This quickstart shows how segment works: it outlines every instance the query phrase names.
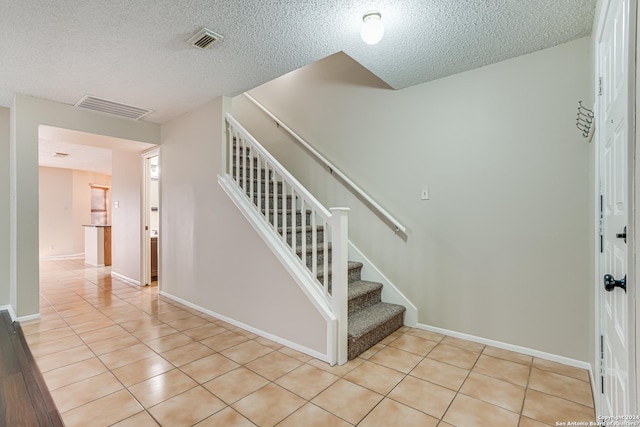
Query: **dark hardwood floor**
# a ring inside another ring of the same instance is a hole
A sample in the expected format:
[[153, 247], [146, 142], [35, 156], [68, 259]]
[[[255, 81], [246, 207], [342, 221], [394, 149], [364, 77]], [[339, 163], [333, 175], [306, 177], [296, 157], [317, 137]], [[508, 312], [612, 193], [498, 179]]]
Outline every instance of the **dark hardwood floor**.
[[58, 426], [64, 426], [58, 411], [26, 342], [19, 323], [13, 323], [8, 311], [0, 311], [0, 426], [15, 427]]

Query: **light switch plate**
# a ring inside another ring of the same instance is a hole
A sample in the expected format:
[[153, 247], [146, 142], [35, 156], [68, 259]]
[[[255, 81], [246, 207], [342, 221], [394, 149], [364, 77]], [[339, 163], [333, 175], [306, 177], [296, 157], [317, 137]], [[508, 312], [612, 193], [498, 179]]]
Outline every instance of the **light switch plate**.
[[429, 192], [428, 187], [423, 187], [421, 191], [421, 200], [429, 200]]

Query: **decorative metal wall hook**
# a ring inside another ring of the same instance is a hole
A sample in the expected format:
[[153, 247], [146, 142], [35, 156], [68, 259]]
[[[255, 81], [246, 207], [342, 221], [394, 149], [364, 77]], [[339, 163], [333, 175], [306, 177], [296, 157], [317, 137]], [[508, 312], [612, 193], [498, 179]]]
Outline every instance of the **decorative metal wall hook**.
[[583, 105], [581, 100], [579, 103], [577, 114], [576, 126], [582, 134], [583, 137], [587, 138], [589, 142], [591, 141], [595, 127], [593, 122], [594, 118], [594, 112]]

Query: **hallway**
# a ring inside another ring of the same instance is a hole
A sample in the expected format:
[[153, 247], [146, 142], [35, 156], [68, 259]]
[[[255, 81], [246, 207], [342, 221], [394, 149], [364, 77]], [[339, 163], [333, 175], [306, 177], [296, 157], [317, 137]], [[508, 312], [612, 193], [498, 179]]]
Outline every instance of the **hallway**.
[[588, 371], [418, 329], [404, 327], [345, 366], [332, 366], [158, 295], [158, 287], [135, 288], [111, 277], [109, 268], [90, 268], [80, 259], [41, 262], [41, 320], [22, 323], [24, 334], [66, 426], [254, 426], [465, 426], [534, 426], [556, 425], [556, 421], [594, 421], [594, 410]]

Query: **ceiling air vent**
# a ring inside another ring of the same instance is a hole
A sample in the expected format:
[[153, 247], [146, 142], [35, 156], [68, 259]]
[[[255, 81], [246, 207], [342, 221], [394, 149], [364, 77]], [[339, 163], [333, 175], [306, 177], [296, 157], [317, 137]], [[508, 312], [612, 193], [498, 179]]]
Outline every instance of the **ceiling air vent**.
[[58, 152], [54, 152], [50, 155], [53, 157], [55, 157], [64, 158], [69, 156], [69, 153]]
[[138, 120], [152, 112], [152, 110], [125, 104], [109, 100], [88, 95], [86, 95], [75, 104], [75, 106], [89, 109], [135, 120]]
[[188, 44], [189, 43], [198, 48], [203, 49], [210, 47], [214, 42], [223, 38], [222, 36], [206, 28], [202, 28], [202, 29], [188, 40]]

